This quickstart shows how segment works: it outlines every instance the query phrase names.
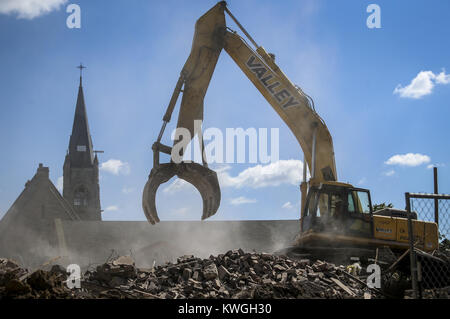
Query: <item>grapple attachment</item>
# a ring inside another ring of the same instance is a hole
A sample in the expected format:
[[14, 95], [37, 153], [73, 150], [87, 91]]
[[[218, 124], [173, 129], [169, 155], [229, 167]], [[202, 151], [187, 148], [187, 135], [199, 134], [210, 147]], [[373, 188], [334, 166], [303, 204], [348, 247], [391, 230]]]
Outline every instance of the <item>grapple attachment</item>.
[[172, 163], [161, 164], [156, 168], [152, 169], [148, 180], [145, 186], [143, 194], [143, 208], [148, 221], [152, 224], [160, 222], [156, 208], [156, 193], [159, 185], [168, 181], [175, 175], [184, 180], [192, 184], [200, 192], [203, 202], [203, 207], [202, 220], [203, 220], [215, 214], [220, 206], [221, 193], [216, 172], [198, 163], [183, 163], [178, 164]]
[[169, 163], [167, 164], [160, 164], [158, 168], [153, 168], [150, 173], [149, 178], [144, 188], [143, 195], [143, 199], [142, 203], [144, 212], [148, 221], [152, 224], [154, 224], [160, 221], [157, 213], [156, 206], [156, 194], [157, 190], [161, 184], [166, 182], [170, 180], [176, 173], [174, 169], [175, 164]]
[[[144, 189], [143, 200], [143, 208], [148, 221], [152, 224], [159, 222], [155, 200], [156, 193], [159, 185], [166, 182], [176, 175], [195, 186], [201, 194], [203, 201], [203, 210], [202, 219], [206, 219], [216, 213], [220, 204], [221, 194], [217, 174], [206, 166], [206, 158], [203, 158], [203, 164], [178, 162], [172, 159], [171, 163], [159, 164], [159, 152], [171, 155], [172, 148], [160, 143], [164, 130], [171, 117], [180, 92], [183, 92], [177, 124], [177, 128], [183, 128], [189, 131], [191, 141], [198, 132], [195, 131], [195, 120], [203, 120], [204, 98], [221, 51], [226, 29], [224, 10], [227, 4], [223, 1], [212, 8], [197, 21], [195, 28], [195, 33], [190, 55], [184, 66], [163, 119], [163, 125], [157, 140], [152, 147], [154, 154], [154, 165]], [[202, 141], [202, 151], [205, 149]]]

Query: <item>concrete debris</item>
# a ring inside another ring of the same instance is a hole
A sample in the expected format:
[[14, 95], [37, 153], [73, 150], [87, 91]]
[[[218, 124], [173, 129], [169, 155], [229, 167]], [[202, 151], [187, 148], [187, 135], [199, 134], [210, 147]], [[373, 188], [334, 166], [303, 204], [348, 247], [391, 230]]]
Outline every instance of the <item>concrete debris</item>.
[[112, 261], [112, 264], [115, 266], [135, 266], [135, 263], [131, 256], [120, 256]]
[[[422, 295], [422, 299], [450, 299], [450, 286], [442, 288], [427, 289], [423, 290]], [[405, 293], [405, 299], [412, 299], [413, 297], [413, 291], [411, 290], [406, 290]]]
[[204, 267], [203, 272], [203, 276], [205, 280], [212, 280], [218, 277], [218, 272], [216, 264], [212, 263], [211, 264]]
[[93, 271], [87, 270], [81, 277], [81, 289], [69, 289], [66, 283], [68, 275], [61, 266], [53, 266], [50, 271], [38, 270], [30, 274], [10, 260], [0, 259], [0, 298], [74, 298], [81, 299], [104, 298], [131, 298], [168, 299], [201, 298], [255, 298], [259, 299], [274, 298], [350, 298], [383, 298], [380, 294], [364, 285], [364, 281], [344, 274], [346, 267], [318, 260], [294, 260], [284, 256], [254, 253], [247, 253], [240, 249], [231, 251], [204, 259], [188, 256], [179, 257], [176, 263], [168, 263], [149, 269], [141, 269], [136, 267], [131, 256], [123, 256], [99, 266]]

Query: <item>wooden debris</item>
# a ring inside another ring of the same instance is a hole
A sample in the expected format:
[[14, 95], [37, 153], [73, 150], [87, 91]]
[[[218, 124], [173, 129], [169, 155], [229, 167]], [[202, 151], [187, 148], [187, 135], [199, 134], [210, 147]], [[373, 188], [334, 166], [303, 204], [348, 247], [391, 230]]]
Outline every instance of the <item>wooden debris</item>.
[[331, 278], [332, 281], [336, 284], [342, 289], [350, 295], [350, 296], [355, 297], [356, 295], [352, 290], [345, 285], [339, 280], [335, 278]]

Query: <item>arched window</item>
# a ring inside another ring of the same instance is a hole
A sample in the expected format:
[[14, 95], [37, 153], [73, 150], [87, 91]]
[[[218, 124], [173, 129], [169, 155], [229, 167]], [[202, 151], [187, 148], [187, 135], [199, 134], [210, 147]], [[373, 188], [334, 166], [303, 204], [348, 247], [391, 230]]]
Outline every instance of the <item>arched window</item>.
[[87, 206], [88, 204], [88, 193], [87, 189], [83, 186], [79, 186], [75, 191], [74, 196], [74, 206]]

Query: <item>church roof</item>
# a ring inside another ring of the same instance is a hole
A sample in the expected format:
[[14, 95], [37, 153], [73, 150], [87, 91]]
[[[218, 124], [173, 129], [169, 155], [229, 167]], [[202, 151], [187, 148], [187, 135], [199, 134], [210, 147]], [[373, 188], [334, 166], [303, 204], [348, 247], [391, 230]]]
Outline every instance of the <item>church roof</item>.
[[[2, 220], [2, 222], [14, 217], [15, 214], [19, 214], [25, 217], [27, 217], [23, 215], [34, 214], [38, 213], [32, 210], [42, 213], [42, 209], [51, 208], [52, 212], [57, 210], [57, 218], [72, 220], [80, 220], [80, 218], [70, 204], [63, 198], [61, 194], [49, 178], [49, 169], [40, 164], [34, 177], [25, 184], [25, 188], [8, 211], [6, 213]], [[35, 220], [36, 216], [30, 216], [29, 217]]]
[[94, 154], [91, 136], [89, 127], [87, 114], [82, 85], [82, 78], [80, 75], [80, 82], [73, 125], [72, 132], [69, 144], [69, 154], [70, 162], [72, 167], [92, 167], [94, 159]]
[[65, 200], [49, 178], [49, 169], [40, 164], [33, 178], [25, 184], [25, 188], [4, 216], [0, 222], [0, 233], [2, 233], [7, 229], [12, 230], [10, 226], [19, 224], [26, 225], [32, 225], [45, 220], [52, 220], [56, 218], [67, 220], [81, 220], [72, 206]]

